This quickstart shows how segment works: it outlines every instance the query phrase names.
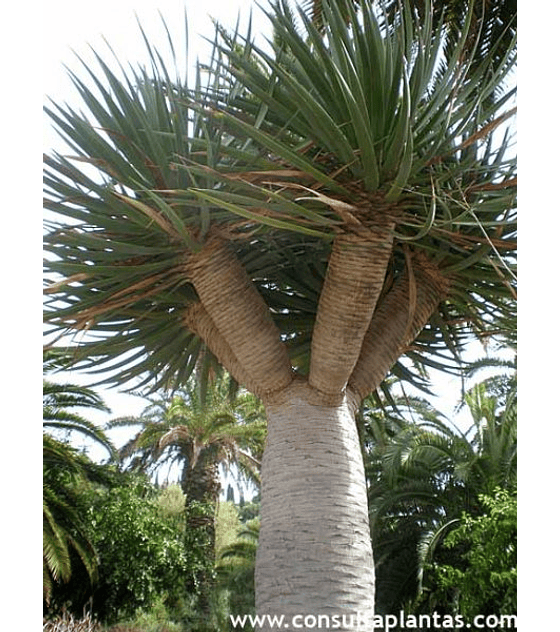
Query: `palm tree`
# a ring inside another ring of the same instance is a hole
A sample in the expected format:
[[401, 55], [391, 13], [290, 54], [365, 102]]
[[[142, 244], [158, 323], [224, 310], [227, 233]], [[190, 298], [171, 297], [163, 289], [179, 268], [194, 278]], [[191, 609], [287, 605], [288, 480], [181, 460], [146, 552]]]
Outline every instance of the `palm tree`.
[[390, 403], [383, 407], [367, 398], [362, 417], [366, 475], [368, 487], [372, 542], [376, 564], [376, 611], [383, 614], [396, 613], [416, 597], [418, 590], [418, 546], [423, 535], [442, 519], [442, 515], [456, 505], [457, 490], [453, 489], [452, 474], [454, 465], [460, 459], [461, 449], [454, 439], [453, 433], [443, 421], [439, 412], [423, 399], [409, 396], [398, 396], [391, 394]]
[[[479, 501], [480, 495], [492, 495], [496, 488], [511, 490], [516, 488], [516, 454], [517, 450], [515, 389], [511, 389], [503, 402], [489, 392], [496, 381], [493, 376], [469, 389], [462, 400], [468, 406], [473, 422], [469, 430], [463, 433], [424, 401], [413, 398], [397, 399], [397, 414], [381, 414], [371, 409], [364, 411], [366, 445], [366, 471], [369, 487], [373, 542], [379, 576], [376, 597], [379, 611], [395, 613], [414, 601], [422, 590], [424, 575], [429, 564], [442, 554], [441, 544], [450, 531], [459, 526], [464, 512], [474, 517], [483, 513]], [[438, 612], [446, 605], [441, 603], [437, 605]], [[429, 611], [433, 611], [436, 606], [431, 602]]]
[[[508, 407], [516, 413], [517, 393], [517, 359], [516, 342], [512, 340], [500, 341], [496, 348], [491, 349], [489, 354], [468, 363], [464, 368], [463, 375], [464, 379], [476, 379], [473, 385], [482, 384], [486, 394], [494, 399], [492, 406], [501, 412]], [[468, 398], [464, 398], [457, 407], [457, 411], [467, 405], [474, 417], [476, 413]]]
[[103, 402], [102, 398], [90, 388], [68, 383], [60, 384], [47, 380], [43, 380], [43, 427], [58, 434], [62, 433], [68, 438], [74, 433], [78, 433], [91, 439], [105, 448], [111, 457], [115, 456], [115, 450], [111, 442], [100, 427], [73, 410], [77, 408], [85, 408], [110, 412], [108, 408]]
[[464, 31], [442, 72], [439, 51], [445, 35], [441, 26], [434, 38], [430, 12], [420, 21], [405, 10], [397, 28], [386, 28], [365, 0], [356, 8], [348, 2], [348, 22], [334, 3], [326, 3], [325, 31], [321, 34], [303, 12], [296, 22], [285, 2], [274, 3], [267, 12], [280, 47], [270, 50], [217, 26], [215, 52], [208, 66], [200, 66], [192, 89], [164, 63], [162, 55], [147, 42], [152, 67], [114, 71], [99, 55], [100, 73], [87, 66], [88, 81], [72, 76], [89, 115], [59, 104], [46, 109], [75, 154], [46, 156], [47, 208], [55, 214], [46, 239], [49, 278], [47, 320], [56, 332], [87, 331], [80, 343], [84, 368], [112, 367], [112, 382], [122, 383], [140, 377], [154, 389], [171, 381], [183, 384], [197, 364], [199, 353], [207, 348], [237, 381], [262, 399], [267, 411], [268, 437], [262, 465], [262, 517], [256, 576], [257, 611], [269, 614], [371, 612], [374, 576], [363, 460], [354, 416], [362, 399], [380, 387], [389, 372], [409, 381], [421, 378], [411, 366], [449, 366], [472, 331], [483, 336], [511, 327], [515, 292], [515, 163], [507, 154], [510, 139], [502, 134], [512, 90], [490, 101], [513, 65], [509, 48], [492, 74], [483, 66], [466, 80], [463, 60], [468, 31]]
[[205, 385], [192, 379], [183, 388], [176, 391], [169, 397], [153, 401], [139, 418], [120, 418], [109, 422], [108, 427], [141, 426], [140, 430], [120, 449], [120, 457], [123, 462], [129, 459], [127, 467], [152, 474], [166, 465], [170, 466], [177, 462], [182, 466], [181, 487], [186, 499], [187, 508], [196, 504], [209, 505], [213, 510], [202, 516], [189, 516], [194, 522], [190, 527], [206, 527], [212, 548], [214, 541], [214, 514], [221, 487], [219, 473], [220, 466], [237, 471], [247, 479], [258, 482], [265, 430], [264, 412], [260, 403], [252, 395], [238, 391], [232, 397], [229, 375], [218, 375]]
[[141, 429], [120, 450], [121, 461], [129, 459], [128, 468], [150, 473], [166, 464], [181, 463], [181, 485], [186, 505], [186, 525], [189, 533], [207, 553], [207, 567], [200, 568], [197, 575], [199, 590], [198, 608], [206, 615], [210, 610], [210, 588], [215, 546], [215, 516], [220, 490], [219, 467], [234, 468], [251, 480], [258, 481], [265, 430], [264, 414], [260, 402], [248, 393], [232, 392], [230, 377], [222, 372], [208, 381], [192, 379], [183, 388], [176, 391], [170, 397], [155, 401], [137, 418], [120, 418], [109, 423], [109, 427], [140, 425]]
[[[78, 488], [90, 482], [109, 484], [112, 476], [105, 468], [96, 464], [65, 441], [58, 440], [48, 433], [54, 431], [78, 432], [104, 446], [112, 456], [116, 454], [115, 449], [102, 430], [81, 415], [74, 412], [75, 407], [108, 411], [100, 396], [90, 389], [73, 384], [58, 384], [44, 379], [43, 385], [43, 594], [45, 602], [49, 604], [53, 590], [53, 583], [69, 581], [72, 573], [73, 551], [84, 566], [91, 581], [97, 577], [97, 555], [86, 534], [86, 527], [81, 516]], [[44, 353], [44, 370], [50, 372], [67, 364], [67, 356], [62, 357], [56, 350]]]
[[85, 509], [80, 500], [80, 488], [93, 482], [107, 485], [112, 483], [111, 473], [102, 466], [94, 463], [65, 442], [59, 441], [43, 432], [43, 599], [49, 605], [53, 592], [54, 584], [69, 581], [76, 563], [82, 563], [91, 582], [97, 580], [97, 554], [87, 534], [87, 526], [83, 518]]
[[498, 397], [490, 393], [485, 382], [473, 386], [465, 395], [464, 399], [473, 419], [471, 446], [479, 458], [475, 475], [481, 482], [476, 486], [480, 489], [480, 493], [491, 494], [497, 486], [507, 489], [514, 487], [516, 483], [517, 433], [517, 395], [516, 390], [510, 391], [505, 399], [504, 405], [500, 406]]

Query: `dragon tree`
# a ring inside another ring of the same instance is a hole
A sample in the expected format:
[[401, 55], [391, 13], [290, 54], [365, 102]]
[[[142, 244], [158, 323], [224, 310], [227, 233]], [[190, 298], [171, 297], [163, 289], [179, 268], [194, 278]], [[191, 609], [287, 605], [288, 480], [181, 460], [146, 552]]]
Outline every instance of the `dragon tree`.
[[368, 2], [324, 2], [322, 26], [281, 0], [265, 9], [274, 37], [260, 45], [250, 32], [229, 32], [217, 25], [212, 56], [189, 83], [146, 38], [149, 63], [132, 68], [96, 53], [97, 64], [71, 74], [83, 107], [50, 102], [46, 110], [69, 147], [65, 153], [52, 152], [45, 159], [47, 226], [47, 319], [52, 334], [74, 333], [78, 367], [108, 375], [110, 384], [158, 387], [184, 383], [197, 365], [218, 363], [265, 404], [269, 434], [262, 464], [262, 519], [256, 568], [257, 612], [284, 615], [288, 631], [293, 614], [372, 616], [374, 599], [374, 571], [363, 461], [355, 417], [363, 398], [381, 388], [389, 375], [418, 385], [425, 367], [452, 370], [465, 342], [473, 335], [488, 337], [509, 329], [515, 313], [516, 171], [508, 128], [515, 91], [507, 86], [514, 63], [514, 42], [505, 47], [501, 41], [472, 67], [472, 4], [454, 46], [443, 49], [448, 37], [444, 19], [404, 6], [391, 21]]

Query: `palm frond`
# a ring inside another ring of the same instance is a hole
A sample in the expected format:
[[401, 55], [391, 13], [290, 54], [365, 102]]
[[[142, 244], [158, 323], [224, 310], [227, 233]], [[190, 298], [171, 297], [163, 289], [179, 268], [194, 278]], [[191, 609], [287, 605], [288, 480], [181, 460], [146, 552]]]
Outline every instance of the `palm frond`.
[[198, 467], [205, 467], [205, 463], [220, 463], [228, 468], [237, 467], [244, 478], [257, 483], [266, 427], [262, 405], [252, 395], [238, 391], [232, 397], [230, 376], [222, 372], [212, 380], [200, 382], [192, 379], [184, 386], [170, 393], [164, 393], [162, 399], [153, 399], [140, 417], [125, 417], [111, 420], [107, 427], [139, 426], [138, 432], [120, 449], [120, 456], [127, 469], [138, 469], [151, 474], [170, 462], [179, 464], [183, 471], [183, 477], [194, 475]]

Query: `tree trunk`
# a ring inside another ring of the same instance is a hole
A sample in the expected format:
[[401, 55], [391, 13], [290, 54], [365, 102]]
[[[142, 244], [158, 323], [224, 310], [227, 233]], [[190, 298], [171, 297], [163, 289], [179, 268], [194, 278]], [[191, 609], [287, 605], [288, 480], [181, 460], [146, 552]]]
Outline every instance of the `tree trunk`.
[[[261, 391], [266, 392], [280, 389], [288, 385], [293, 377], [286, 346], [281, 342], [279, 332], [271, 316], [270, 311], [228, 243], [218, 238], [209, 239], [202, 250], [192, 255], [185, 266], [206, 313], [227, 346], [224, 352], [229, 358], [232, 354], [252, 383], [258, 384]], [[220, 360], [221, 356], [214, 339], [214, 352]]]
[[315, 388], [327, 394], [340, 395], [344, 390], [360, 353], [362, 342], [382, 288], [392, 247], [391, 230], [394, 224], [384, 218], [377, 233], [369, 232], [366, 237], [350, 233], [339, 235], [334, 242], [319, 303], [312, 341], [309, 383]]
[[183, 469], [181, 485], [186, 498], [185, 503], [187, 532], [196, 544], [196, 549], [203, 553], [195, 572], [197, 584], [191, 587], [198, 600], [197, 609], [206, 616], [210, 616], [211, 610], [210, 598], [213, 584], [213, 577], [212, 572], [215, 561], [215, 539], [216, 527], [215, 520], [217, 504], [221, 487], [218, 464], [211, 460], [200, 457], [193, 468], [187, 467]]
[[255, 575], [257, 612], [260, 616], [283, 617], [282, 621], [261, 621], [263, 630], [289, 630], [329, 628], [355, 632], [372, 629], [374, 598], [374, 567], [369, 525], [365, 473], [355, 419], [356, 408], [361, 399], [376, 388], [405, 348], [425, 325], [448, 289], [450, 283], [423, 254], [407, 252], [408, 269], [381, 298], [380, 293], [389, 251], [370, 235], [367, 241], [350, 236], [338, 236], [322, 293], [317, 325], [313, 333], [309, 379], [294, 376], [287, 351], [266, 304], [232, 251], [219, 238], [209, 241], [203, 249], [191, 257], [186, 267], [201, 302], [185, 311], [184, 322], [202, 338], [226, 367], [263, 399], [267, 410], [268, 438], [262, 464], [261, 525]]
[[284, 615], [283, 630], [299, 630], [304, 619], [291, 620], [296, 614], [311, 617], [327, 616], [333, 628], [344, 620], [350, 625], [338, 626], [340, 630], [366, 629], [350, 624], [352, 618], [372, 616], [374, 600], [374, 568], [369, 526], [367, 497], [363, 462], [354, 416], [356, 403], [344, 393], [338, 406], [325, 405], [319, 393], [302, 380], [296, 379], [288, 387], [265, 402], [268, 420], [268, 437], [262, 465], [261, 526], [256, 566], [256, 604], [259, 615]]

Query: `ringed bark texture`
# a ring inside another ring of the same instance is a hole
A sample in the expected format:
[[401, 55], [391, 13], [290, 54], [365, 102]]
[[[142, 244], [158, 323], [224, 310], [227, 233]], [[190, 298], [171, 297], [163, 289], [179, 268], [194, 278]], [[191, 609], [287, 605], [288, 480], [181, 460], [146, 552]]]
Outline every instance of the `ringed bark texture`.
[[[292, 627], [291, 620], [294, 615], [347, 615], [372, 616], [374, 600], [374, 568], [368, 516], [368, 508], [364, 469], [352, 404], [345, 397], [339, 406], [330, 406], [317, 403], [318, 394], [303, 380], [297, 378], [283, 391], [265, 402], [268, 420], [268, 437], [262, 464], [261, 525], [256, 565], [256, 611], [262, 615], [284, 615], [285, 630], [297, 630], [297, 626]], [[340, 627], [341, 630], [354, 630], [356, 627]]]
[[201, 251], [191, 256], [187, 264], [188, 271], [201, 303], [229, 348], [252, 382], [258, 386], [260, 392], [280, 390], [290, 383], [292, 376], [291, 365], [287, 351], [280, 339], [279, 331], [273, 321], [268, 308], [241, 264], [226, 242], [218, 238], [210, 239]]
[[[362, 399], [377, 388], [408, 345], [412, 342], [427, 323], [438, 305], [446, 296], [450, 283], [424, 255], [416, 253], [411, 260], [412, 270], [400, 277], [382, 300], [375, 311], [365, 336], [361, 353], [349, 381], [348, 387]], [[411, 296], [411, 288], [414, 288], [414, 296]]]
[[382, 288], [392, 247], [390, 231], [392, 224], [388, 225], [379, 234], [369, 233], [366, 237], [349, 233], [338, 236], [334, 242], [324, 283], [319, 302], [312, 340], [309, 380], [310, 385], [326, 394], [335, 395], [343, 392], [360, 353], [362, 342]]
[[183, 317], [183, 322], [188, 329], [199, 337], [216, 357], [220, 363], [234, 378], [237, 382], [251, 392], [260, 397], [262, 394], [258, 386], [247, 373], [234, 354], [226, 341], [221, 334], [201, 303], [197, 303], [189, 306], [186, 310]]

